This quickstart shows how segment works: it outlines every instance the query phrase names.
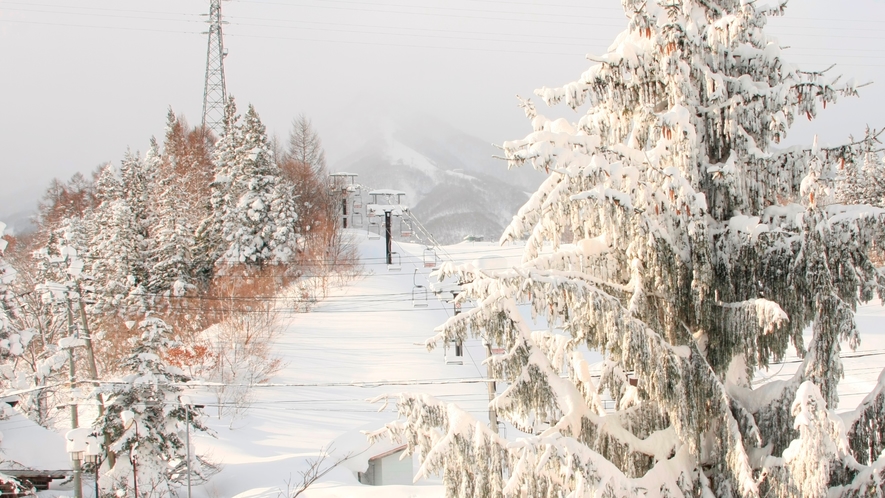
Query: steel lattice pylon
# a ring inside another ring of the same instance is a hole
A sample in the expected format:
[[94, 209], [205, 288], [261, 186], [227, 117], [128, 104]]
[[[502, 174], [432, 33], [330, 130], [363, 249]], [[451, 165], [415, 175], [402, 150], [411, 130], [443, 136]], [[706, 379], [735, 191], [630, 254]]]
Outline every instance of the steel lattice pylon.
[[202, 126], [210, 128], [217, 136], [222, 134], [224, 125], [223, 121], [226, 102], [226, 87], [224, 69], [224, 59], [227, 54], [223, 44], [221, 0], [211, 0], [209, 16], [207, 23], [209, 24], [208, 41], [203, 103]]

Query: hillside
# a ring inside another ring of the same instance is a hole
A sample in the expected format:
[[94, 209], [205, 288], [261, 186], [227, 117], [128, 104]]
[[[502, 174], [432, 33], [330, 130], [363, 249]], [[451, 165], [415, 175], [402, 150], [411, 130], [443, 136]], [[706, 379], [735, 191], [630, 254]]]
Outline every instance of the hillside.
[[489, 240], [496, 240], [515, 212], [521, 207], [543, 179], [543, 175], [529, 168], [508, 172], [505, 162], [493, 157], [499, 151], [492, 145], [428, 116], [413, 115], [406, 117], [383, 117], [366, 125], [369, 130], [364, 140], [352, 145], [353, 150], [331, 164], [330, 171], [347, 171], [359, 174], [357, 181], [371, 189], [386, 188], [404, 191], [413, 212], [440, 243], [454, 243], [468, 236], [481, 236]]

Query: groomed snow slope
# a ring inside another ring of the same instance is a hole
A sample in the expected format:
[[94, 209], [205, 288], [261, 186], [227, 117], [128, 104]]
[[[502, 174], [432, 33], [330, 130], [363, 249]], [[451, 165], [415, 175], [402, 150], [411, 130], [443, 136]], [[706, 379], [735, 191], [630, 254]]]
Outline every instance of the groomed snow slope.
[[[229, 428], [229, 420], [209, 419], [218, 438], [200, 437], [197, 442], [198, 451], [205, 452], [225, 468], [194, 496], [276, 497], [287, 488], [287, 479], [297, 480], [299, 470], [324, 447], [331, 445], [336, 455], [353, 452], [359, 455], [312, 487], [307, 497], [359, 496], [442, 496], [442, 487], [437, 483], [397, 488], [363, 486], [356, 481], [355, 470], [365, 470], [368, 458], [392, 447], [384, 444], [370, 449], [360, 430], [376, 429], [395, 419], [394, 406], [371, 405], [366, 400], [382, 394], [409, 391], [425, 392], [459, 404], [487, 421], [487, 386], [483, 383], [485, 350], [477, 340], [467, 342], [463, 365], [446, 365], [442, 348], [428, 352], [423, 343], [453, 312], [453, 305], [442, 303], [430, 295], [425, 308], [414, 308], [412, 299], [413, 281], [427, 288], [430, 269], [424, 267], [424, 245], [394, 243], [394, 251], [400, 254], [401, 270], [392, 271], [385, 265], [384, 240], [367, 240], [364, 230], [351, 232], [359, 246], [365, 275], [343, 288], [336, 289], [309, 314], [286, 314], [287, 326], [275, 349], [288, 365], [272, 380], [273, 384], [321, 384], [315, 387], [269, 387], [256, 389], [255, 401], [247, 416]], [[466, 263], [484, 255], [501, 254], [512, 264], [519, 263], [522, 247], [501, 248], [489, 243], [466, 243], [447, 247], [440, 258]], [[380, 384], [374, 387], [347, 386], [354, 383]], [[209, 405], [214, 401], [209, 397], [203, 398]], [[415, 295], [424, 298], [419, 288]]]

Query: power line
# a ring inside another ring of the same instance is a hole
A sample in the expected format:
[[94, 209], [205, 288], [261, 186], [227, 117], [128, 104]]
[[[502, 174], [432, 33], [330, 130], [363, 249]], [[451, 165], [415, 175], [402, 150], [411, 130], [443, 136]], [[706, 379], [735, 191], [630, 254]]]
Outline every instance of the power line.
[[116, 26], [87, 25], [83, 24], [61, 23], [57, 23], [17, 20], [0, 18], [0, 22], [22, 24], [41, 25], [61, 27], [73, 27], [95, 29], [108, 29], [130, 31], [140, 31], [166, 33], [187, 34], [202, 34], [198, 32], [174, 30], [167, 30], [147, 28], [128, 27]]
[[[8, 1], [4, 0], [2, 5], [16, 5], [33, 6], [57, 8], [71, 9], [88, 10], [132, 13], [147, 14], [170, 15], [193, 16], [198, 16], [200, 14], [175, 12], [147, 11], [141, 10], [119, 9], [104, 7], [92, 7], [79, 5], [75, 6], [52, 4], [48, 4], [28, 2], [24, 2]], [[4, 10], [14, 10], [12, 9], [8, 9], [4, 7]]]
[[399, 43], [370, 42], [358, 40], [351, 41], [347, 40], [286, 37], [230, 33], [227, 35], [242, 38], [249, 38], [300, 41], [356, 45], [371, 46], [385, 46], [401, 48], [418, 49], [432, 49], [454, 51], [483, 52], [492, 53], [508, 53], [538, 55], [556, 55], [578, 57], [583, 55], [578, 53], [548, 52], [517, 50], [492, 49], [461, 47], [422, 45]]
[[[122, 9], [103, 7], [77, 6], [54, 4], [10, 1], [4, 1], [2, 5], [18, 5], [68, 9], [166, 15], [201, 16], [201, 14], [177, 12]], [[476, 3], [498, 4], [511, 6], [516, 5], [529, 6], [543, 8], [557, 7], [570, 9], [605, 10], [622, 13], [624, 8], [605, 5], [574, 5], [507, 1], [491, 0], [470, 0]], [[878, 19], [855, 19], [823, 18], [794, 16], [789, 14], [784, 16], [770, 16], [771, 23], [769, 27], [779, 27], [781, 21], [802, 20], [821, 21], [829, 23], [838, 22], [872, 23], [881, 24], [885, 22]], [[414, 8], [443, 9], [457, 11], [473, 11], [491, 13], [501, 13], [501, 10], [469, 9], [453, 8], [449, 7], [417, 6], [409, 4], [397, 4], [403, 7]], [[322, 6], [312, 5], [294, 5], [289, 3], [252, 1], [241, 1], [245, 3], [253, 3], [259, 5], [272, 5], [299, 8], [316, 8]], [[513, 12], [516, 14], [557, 16], [570, 19], [576, 17], [572, 14], [564, 13]], [[391, 4], [370, 3], [350, 1], [338, 3], [347, 3], [361, 5], [395, 6]], [[606, 19], [626, 21], [626, 17], [608, 17]], [[582, 16], [599, 20], [600, 16]], [[831, 26], [821, 26], [822, 30], [832, 28]], [[805, 27], [803, 26], [789, 26], [793, 27]]]
[[154, 17], [132, 16], [109, 14], [90, 13], [80, 12], [63, 12], [43, 10], [34, 9], [12, 8], [4, 8], [5, 11], [22, 12], [30, 12], [46, 14], [57, 14], [83, 16], [94, 17], [127, 19], [150, 20], [156, 20], [178, 22], [198, 23], [203, 21], [197, 20], [161, 18]]
[[[450, 29], [413, 28], [406, 26], [399, 26], [329, 22], [261, 18], [238, 16], [228, 16], [227, 19], [240, 19], [266, 21], [283, 22], [291, 26], [296, 27], [303, 24], [342, 27], [373, 28], [386, 31], [378, 34], [388, 34], [392, 30], [398, 30], [415, 31], [423, 33], [453, 33], [477, 35], [484, 35], [507, 36], [521, 39], [514, 41], [529, 40], [535, 38], [569, 40], [575, 40], [574, 36], [561, 36], [518, 33], [510, 33], [482, 31], [477, 31]], [[588, 38], [586, 39], [603, 40], [603, 38]]]
[[[232, 383], [197, 381], [183, 383], [179, 382], [172, 382], [158, 385], [170, 386], [180, 388], [221, 388], [234, 387], [267, 389], [276, 388], [298, 388], [319, 387], [323, 388], [336, 387], [348, 387], [371, 388], [393, 386], [445, 385], [472, 384], [483, 384], [491, 381], [506, 382], [501, 379], [469, 378], [439, 378], [435, 379], [414, 379], [349, 382], [290, 383], [266, 383], [254, 384]], [[113, 386], [118, 385], [151, 386], [156, 384], [132, 384], [131, 382], [107, 380], [76, 380], [74, 384], [98, 385]], [[51, 387], [46, 387], [30, 389], [34, 391]], [[58, 384], [68, 386], [69, 382]], [[19, 394], [17, 392], [8, 395]]]
[[[501, 14], [501, 10], [454, 8], [450, 7], [418, 6], [407, 4], [400, 4], [370, 3], [347, 0], [323, 0], [324, 4], [332, 3], [354, 5], [350, 7], [326, 5], [317, 5], [297, 4], [248, 0], [238, 0], [242, 3], [249, 3], [265, 5], [277, 5], [301, 9], [322, 9], [386, 13], [458, 18], [529, 22], [553, 23], [558, 21], [549, 21], [534, 19], [513, 19], [493, 17], [447, 14], [442, 14], [435, 12], [415, 12], [367, 8], [371, 6], [399, 8], [422, 9], [450, 12], [468, 12]], [[585, 15], [565, 15], [557, 13], [519, 12], [506, 12], [505, 14], [532, 16], [558, 17], [565, 19], [583, 18], [588, 19], [601, 19], [618, 20], [623, 22], [627, 20], [624, 16], [618, 17], [608, 17]]]
[[617, 7], [612, 7], [605, 5], [600, 6], [592, 5], [578, 5], [556, 4], [544, 3], [542, 4], [527, 2], [499, 1], [501, 0], [472, 0], [473, 2], [482, 3], [486, 3], [506, 5], [522, 5], [544, 7], [552, 7], [571, 8], [582, 9], [605, 10], [610, 10], [623, 12], [623, 8]]
[[[576, 43], [545, 41], [537, 41], [526, 37], [516, 40], [508, 40], [484, 38], [476, 38], [449, 36], [443, 36], [432, 34], [424, 34], [396, 33], [388, 31], [383, 32], [356, 31], [348, 29], [341, 29], [300, 27], [299, 29], [334, 33], [365, 34], [383, 36], [410, 37], [419, 38], [442, 39], [465, 41], [480, 41], [500, 43], [522, 43], [548, 45], [557, 45], [586, 46], [586, 43]], [[240, 26], [269, 27], [283, 29], [292, 29], [292, 26], [286, 26], [232, 22], [231, 25]], [[444, 30], [434, 30], [432, 31], [447, 32]]]

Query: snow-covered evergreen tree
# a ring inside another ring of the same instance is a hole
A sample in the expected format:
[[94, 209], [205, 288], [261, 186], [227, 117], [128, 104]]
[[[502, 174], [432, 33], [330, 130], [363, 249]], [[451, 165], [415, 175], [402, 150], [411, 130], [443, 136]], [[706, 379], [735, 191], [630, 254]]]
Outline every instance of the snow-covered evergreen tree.
[[[141, 335], [133, 339], [133, 346], [129, 355], [122, 360], [122, 368], [128, 373], [109, 388], [103, 388], [108, 397], [105, 416], [95, 421], [95, 428], [110, 435], [110, 450], [117, 454], [116, 465], [102, 477], [102, 487], [133, 496], [136, 485], [134, 474], [137, 474], [138, 496], [176, 496], [175, 490], [185, 479], [186, 457], [185, 432], [189, 423], [191, 432], [206, 430], [200, 421], [201, 411], [191, 407], [189, 416], [181, 399], [181, 388], [175, 384], [190, 380], [183, 372], [164, 363], [161, 356], [173, 345], [171, 328], [159, 318], [149, 316], [138, 324]], [[204, 467], [203, 461], [192, 453], [191, 468], [195, 478], [203, 477], [210, 467]]]
[[878, 136], [874, 136], [872, 131], [867, 129], [863, 143], [863, 147], [860, 152], [861, 160], [857, 162], [853, 162], [842, 165], [843, 174], [837, 188], [837, 201], [848, 204], [868, 204], [879, 207], [885, 207], [885, 164], [878, 152], [883, 148]]
[[[833, 199], [842, 169], [860, 161], [866, 147], [862, 141], [832, 148], [776, 148], [796, 116], [812, 119], [820, 106], [857, 93], [855, 87], [825, 73], [805, 72], [785, 60], [786, 52], [763, 29], [769, 16], [781, 14], [785, 6], [733, 0], [623, 0], [629, 26], [576, 82], [535, 92], [547, 103], [587, 109], [577, 122], [547, 119], [527, 100], [521, 102], [534, 130], [527, 137], [502, 145], [510, 167], [530, 164], [549, 176], [508, 227], [501, 242], [527, 239], [523, 262], [512, 270], [492, 272], [467, 265], [443, 267], [444, 274], [457, 274], [466, 285], [458, 298], [475, 300], [478, 307], [446, 321], [434, 342], [480, 337], [505, 351], [489, 359], [496, 376], [509, 385], [492, 403], [499, 416], [529, 436], [508, 444], [465, 412], [421, 395], [403, 395], [398, 403], [402, 420], [373, 435], [401, 437], [424, 459], [420, 474], [441, 473], [450, 496], [799, 496], [882, 494], [882, 464], [872, 463], [881, 450], [881, 421], [873, 430], [857, 422], [842, 432], [832, 430], [829, 412], [837, 406], [843, 341], [854, 349], [860, 340], [853, 318], [857, 304], [885, 294], [885, 277], [869, 259], [870, 250], [885, 242], [885, 212], [872, 206], [839, 204]], [[752, 386], [753, 373], [782, 359], [791, 343], [805, 357], [792, 380]], [[606, 358], [599, 380], [591, 377], [583, 350], [602, 352]], [[873, 397], [857, 420], [871, 423], [871, 414], [881, 413], [881, 397]], [[611, 395], [615, 411], [605, 411], [599, 397]], [[811, 325], [813, 338], [805, 345], [801, 332]], [[521, 312], [528, 306], [540, 331]]]
[[0, 222], [0, 333], [6, 334], [12, 332], [12, 316], [15, 312], [15, 305], [9, 286], [14, 280], [15, 276], [15, 271], [3, 258], [3, 254], [7, 246], [7, 241], [3, 238], [6, 227], [4, 223]]
[[[49, 232], [46, 244], [32, 254], [35, 265], [34, 281], [26, 289], [19, 289], [22, 294], [33, 295], [33, 299], [22, 301], [17, 300], [19, 329], [25, 331], [21, 345], [25, 350], [14, 364], [13, 372], [17, 389], [27, 390], [19, 399], [19, 408], [40, 424], [49, 426], [58, 412], [54, 409], [59, 403], [68, 401], [69, 391], [45, 387], [67, 378], [68, 353], [66, 348], [80, 343], [76, 340], [77, 328], [70, 325], [80, 322], [69, 321], [79, 298], [75, 288], [85, 264], [69, 241], [79, 241], [81, 223], [77, 217], [63, 219], [60, 229]], [[9, 371], [3, 375], [9, 377]]]
[[[24, 389], [30, 386], [15, 368], [15, 363], [24, 353], [34, 335], [33, 331], [22, 332], [13, 324], [19, 311], [11, 286], [17, 273], [3, 258], [3, 254], [8, 242], [2, 238], [6, 227], [4, 223], [0, 222], [0, 394], [10, 388], [19, 389]], [[0, 410], [0, 419], [5, 418]]]
[[209, 202], [209, 212], [207, 217], [201, 221], [196, 233], [196, 245], [197, 271], [202, 279], [207, 280], [212, 276], [216, 262], [221, 258], [225, 250], [225, 242], [222, 236], [225, 215], [234, 198], [230, 195], [230, 181], [232, 166], [236, 160], [241, 138], [238, 127], [240, 117], [237, 113], [234, 97], [229, 97], [224, 114], [224, 131], [221, 137], [215, 145], [213, 161], [216, 167], [216, 176], [213, 182]]
[[193, 216], [187, 209], [186, 193], [173, 174], [160, 180], [157, 185], [154, 211], [155, 221], [152, 231], [149, 274], [150, 272], [149, 290], [180, 297], [194, 287], [194, 270], [195, 266], [193, 252], [195, 246]]
[[[92, 309], [97, 313], [120, 313], [125, 316], [146, 311], [142, 296], [145, 292], [148, 274], [145, 246], [145, 233], [138, 207], [133, 207], [129, 199], [139, 199], [139, 193], [132, 193], [132, 186], [123, 184], [118, 178], [114, 167], [109, 164], [101, 171], [96, 184], [96, 196], [101, 200], [94, 217], [90, 264], [86, 270], [94, 277], [96, 302]], [[138, 161], [128, 154], [123, 163]], [[137, 167], [130, 165], [130, 170]]]
[[216, 154], [217, 175], [213, 186], [212, 203], [213, 213], [201, 228], [199, 235], [202, 240], [208, 241], [211, 252], [212, 241], [218, 241], [218, 264], [225, 265], [243, 264], [260, 266], [267, 263], [288, 263], [297, 251], [300, 237], [294, 228], [298, 218], [292, 184], [282, 177], [278, 166], [273, 160], [265, 129], [254, 108], [250, 105], [242, 124], [239, 121], [232, 98], [227, 107], [225, 133], [217, 145]]

